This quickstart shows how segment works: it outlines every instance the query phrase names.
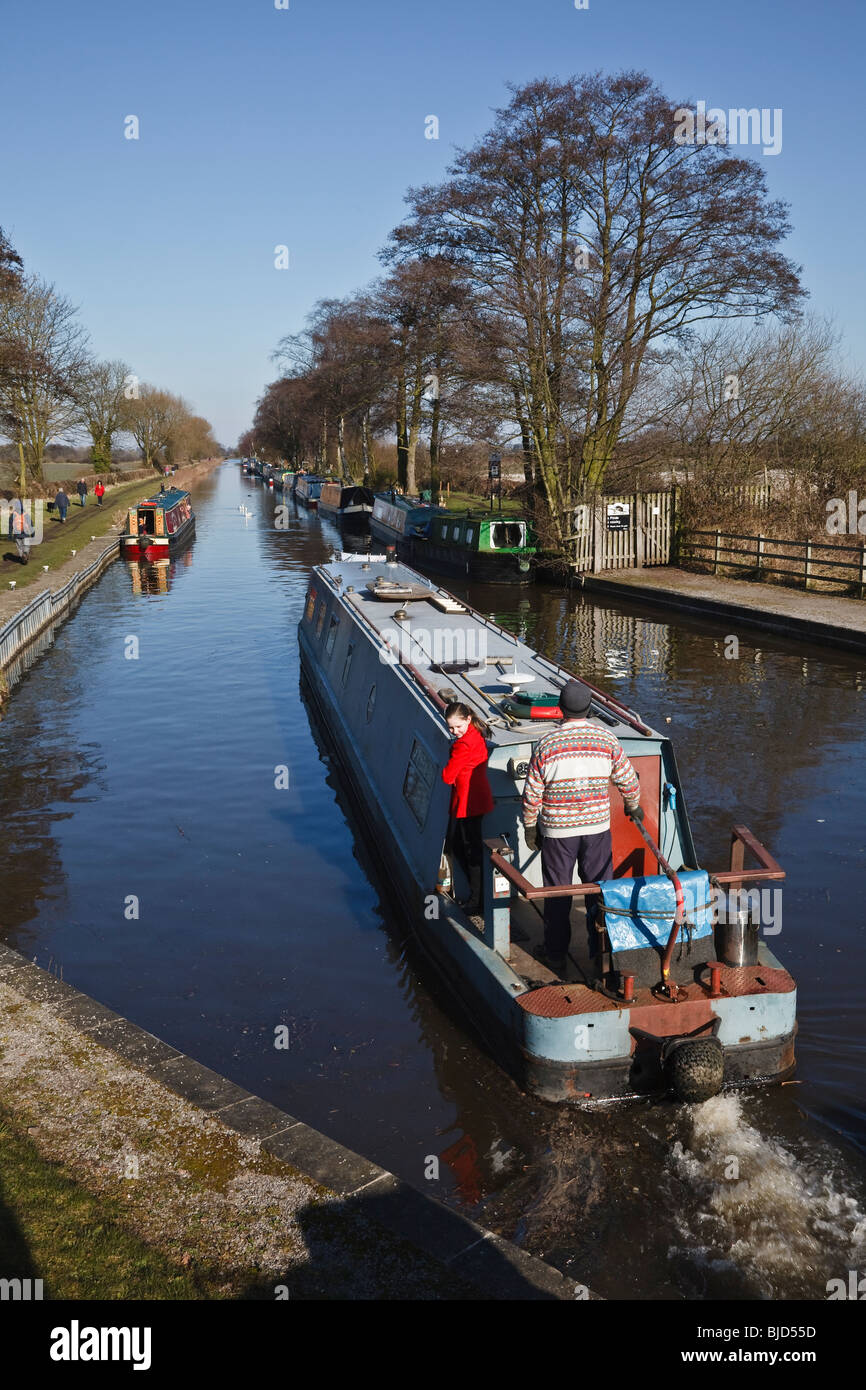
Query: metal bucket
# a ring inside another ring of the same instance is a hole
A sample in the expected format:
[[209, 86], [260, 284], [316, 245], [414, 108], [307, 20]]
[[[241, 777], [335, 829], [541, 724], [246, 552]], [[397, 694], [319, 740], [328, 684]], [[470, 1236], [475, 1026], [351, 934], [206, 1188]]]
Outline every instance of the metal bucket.
[[745, 910], [738, 910], [732, 920], [717, 923], [715, 927], [715, 945], [717, 958], [728, 966], [744, 966], [758, 964], [758, 939], [759, 927], [751, 921], [751, 913]]

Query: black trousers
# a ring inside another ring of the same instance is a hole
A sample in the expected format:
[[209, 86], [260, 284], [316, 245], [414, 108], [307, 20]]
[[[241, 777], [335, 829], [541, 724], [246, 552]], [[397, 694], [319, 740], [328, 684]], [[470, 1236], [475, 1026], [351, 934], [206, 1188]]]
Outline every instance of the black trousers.
[[[598, 882], [612, 878], [612, 846], [610, 830], [599, 833], [562, 838], [541, 837], [542, 878], [544, 886], [571, 885], [576, 863], [581, 882]], [[571, 938], [570, 913], [574, 899], [570, 897], [544, 899], [544, 941], [546, 952], [555, 959], [561, 959], [567, 952]], [[595, 954], [595, 902], [591, 899], [586, 902], [586, 916], [591, 954]]]
[[[454, 856], [471, 884], [474, 870], [481, 872], [483, 853], [482, 826], [483, 816], [457, 817], [453, 815], [450, 818], [446, 847]], [[479, 887], [479, 899], [483, 898], [483, 881]]]

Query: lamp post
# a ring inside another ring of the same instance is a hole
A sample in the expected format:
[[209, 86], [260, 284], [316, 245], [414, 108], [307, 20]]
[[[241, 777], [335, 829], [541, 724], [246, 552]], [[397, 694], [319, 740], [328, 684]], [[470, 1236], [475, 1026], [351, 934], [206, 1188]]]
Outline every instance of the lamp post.
[[493, 511], [494, 487], [495, 483], [499, 483], [498, 494], [499, 492], [499, 508], [501, 512], [501, 455], [495, 451], [490, 453], [488, 464], [488, 477], [490, 485], [490, 510]]

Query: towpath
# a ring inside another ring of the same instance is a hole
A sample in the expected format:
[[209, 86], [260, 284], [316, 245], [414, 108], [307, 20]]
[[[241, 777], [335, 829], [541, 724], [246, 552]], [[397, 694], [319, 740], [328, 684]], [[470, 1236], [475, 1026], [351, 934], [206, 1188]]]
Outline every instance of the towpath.
[[587, 591], [625, 600], [643, 602], [730, 621], [734, 632], [737, 624], [803, 640], [829, 644], [850, 650], [866, 652], [866, 600], [795, 590], [759, 582], [726, 578], [662, 566], [632, 570], [612, 570], [584, 576], [582, 586]]

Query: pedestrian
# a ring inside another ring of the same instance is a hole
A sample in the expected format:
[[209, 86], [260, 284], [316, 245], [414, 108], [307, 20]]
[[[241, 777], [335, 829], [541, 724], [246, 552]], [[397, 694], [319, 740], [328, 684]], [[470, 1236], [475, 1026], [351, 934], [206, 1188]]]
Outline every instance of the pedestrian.
[[[592, 692], [582, 681], [570, 680], [560, 693], [559, 706], [562, 716], [559, 727], [542, 738], [533, 751], [524, 786], [523, 815], [526, 843], [530, 850], [541, 849], [542, 879], [545, 887], [571, 885], [576, 863], [581, 883], [599, 882], [613, 877], [609, 785], [612, 780], [623, 796], [627, 815], [642, 821], [638, 776], [617, 739], [605, 728], [590, 719]], [[571, 897], [551, 897], [544, 900], [544, 945], [534, 953], [554, 973], [565, 974], [570, 937]], [[595, 902], [587, 901], [587, 923], [591, 955], [596, 954]]]
[[81, 507], [85, 507], [85, 500], [88, 492], [88, 488], [85, 481], [82, 477], [77, 484], [77, 494], [78, 492]]
[[61, 484], [58, 488], [54, 501], [54, 505], [58, 512], [60, 522], [65, 524], [69, 503], [69, 498]]
[[18, 559], [23, 566], [29, 562], [30, 539], [34, 533], [30, 516], [24, 507], [20, 498], [13, 498], [9, 525], [10, 536], [15, 542]]
[[485, 741], [486, 727], [466, 704], [454, 701], [448, 704], [445, 711], [446, 722], [454, 740], [448, 762], [442, 772], [443, 781], [452, 787], [447, 845], [454, 853], [469, 882], [469, 897], [459, 902], [471, 915], [483, 912], [482, 849], [482, 817], [495, 808], [487, 774], [488, 750]]
[[100, 507], [103, 503], [103, 499], [105, 492], [105, 486], [101, 480], [97, 480], [94, 487], [94, 494], [97, 500], [97, 503]]

